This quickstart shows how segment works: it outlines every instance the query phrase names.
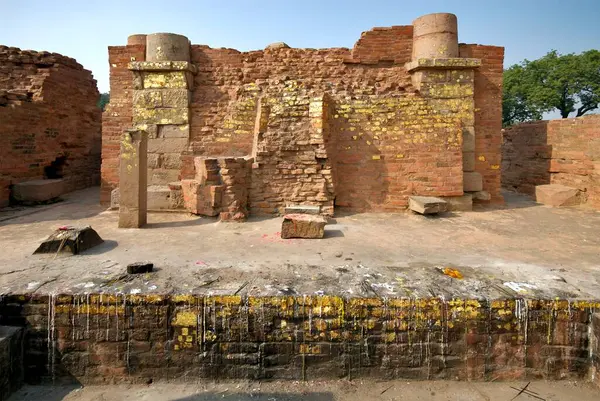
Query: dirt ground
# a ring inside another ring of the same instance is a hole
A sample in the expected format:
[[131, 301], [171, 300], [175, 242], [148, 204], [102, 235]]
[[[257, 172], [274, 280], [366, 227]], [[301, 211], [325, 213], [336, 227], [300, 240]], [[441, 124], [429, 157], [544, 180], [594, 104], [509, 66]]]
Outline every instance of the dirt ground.
[[[379, 382], [375, 381], [331, 381], [327, 382], [240, 382], [200, 383], [180, 385], [172, 384], [155, 384], [147, 386], [93, 386], [81, 388], [65, 387], [26, 386], [12, 396], [8, 401], [60, 401], [209, 401], [225, 400], [254, 401], [362, 401], [366, 400], [399, 401], [427, 400], [436, 401], [509, 401], [513, 400], [578, 401], [597, 401], [600, 396], [600, 391], [587, 383], [567, 382], [516, 382], [488, 383], [437, 381], [410, 382], [402, 381]], [[526, 390], [521, 392], [526, 385]]]
[[[536, 204], [526, 197], [507, 193], [507, 206], [499, 208], [480, 208], [472, 212], [454, 213], [432, 218], [409, 213], [387, 214], [348, 214], [337, 216], [326, 228], [326, 238], [321, 240], [280, 239], [281, 218], [252, 219], [245, 223], [220, 223], [216, 219], [176, 213], [151, 213], [147, 227], [140, 229], [117, 229], [118, 212], [105, 210], [98, 203], [98, 187], [71, 193], [62, 203], [33, 208], [0, 210], [0, 294], [33, 292], [42, 293], [174, 293], [264, 295], [299, 294], [336, 294], [345, 296], [416, 297], [479, 297], [492, 298], [516, 296], [583, 299], [600, 299], [600, 213], [582, 208], [551, 208]], [[91, 225], [106, 242], [80, 255], [31, 255], [39, 244], [58, 227], [64, 225]], [[151, 260], [156, 266], [155, 273], [133, 276], [124, 274], [128, 263]], [[464, 276], [463, 280], [446, 276], [440, 270], [446, 267], [455, 268]]]

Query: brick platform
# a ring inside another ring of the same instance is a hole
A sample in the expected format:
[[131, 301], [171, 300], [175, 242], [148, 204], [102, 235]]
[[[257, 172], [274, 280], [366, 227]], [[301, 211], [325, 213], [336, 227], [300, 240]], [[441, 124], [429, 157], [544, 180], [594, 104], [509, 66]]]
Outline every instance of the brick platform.
[[282, 296], [270, 297], [90, 294], [86, 295], [16, 295], [4, 296], [0, 302], [1, 324], [26, 326], [25, 373], [28, 382], [43, 379], [66, 380], [75, 379], [83, 383], [146, 382], [150, 380], [180, 380], [184, 378], [309, 379], [376, 377], [382, 378], [476, 380], [587, 379], [596, 360], [591, 357], [590, 334], [599, 331], [595, 327], [590, 330], [594, 310], [600, 309], [600, 302], [529, 299], [484, 300], [480, 299], [416, 299], [344, 298], [336, 296]]

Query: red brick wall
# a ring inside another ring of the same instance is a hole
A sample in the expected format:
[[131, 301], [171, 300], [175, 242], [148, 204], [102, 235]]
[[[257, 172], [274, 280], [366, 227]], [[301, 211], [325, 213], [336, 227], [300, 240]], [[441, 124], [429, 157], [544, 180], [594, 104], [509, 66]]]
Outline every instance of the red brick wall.
[[376, 63], [380, 61], [390, 61], [402, 64], [411, 61], [412, 51], [413, 26], [394, 26], [390, 27], [377, 27], [362, 33], [360, 38], [356, 43], [352, 51], [352, 59], [359, 60], [363, 63]]
[[541, 121], [520, 124], [504, 130], [502, 152], [502, 183], [504, 187], [526, 193], [533, 194], [537, 185], [555, 183], [577, 188], [584, 192], [584, 198], [592, 206], [600, 210], [600, 115], [591, 115], [578, 118]]
[[593, 329], [600, 319], [590, 321], [599, 301], [582, 301], [527, 299], [486, 300], [470, 299], [350, 298], [330, 296], [295, 296], [254, 297], [174, 294], [165, 296], [157, 294], [122, 295], [105, 293], [84, 295], [10, 294], [0, 299], [0, 324], [24, 327], [25, 378], [28, 383], [52, 379], [63, 381], [71, 378], [82, 384], [145, 383], [153, 381], [184, 381], [190, 378], [315, 380], [370, 377], [387, 379], [428, 380], [438, 379], [459, 380], [586, 380], [594, 363], [598, 368], [597, 343], [591, 341], [599, 332]]
[[98, 184], [100, 177], [101, 112], [97, 105], [99, 94], [91, 72], [85, 69], [74, 60], [54, 53], [25, 51], [0, 45], [0, 207], [9, 202], [10, 185], [25, 181], [44, 178], [44, 169], [58, 157], [67, 156], [67, 162], [63, 171], [67, 190], [74, 190]]
[[426, 100], [416, 96], [382, 98], [367, 96], [338, 105], [334, 119], [334, 131], [337, 138], [337, 151], [336, 155], [338, 183], [336, 190], [336, 205], [362, 211], [396, 211], [406, 208], [409, 195], [458, 196], [463, 195], [461, 129], [459, 121], [453, 116], [436, 115]]
[[475, 170], [483, 176], [483, 190], [489, 192], [492, 197], [492, 202], [499, 203], [504, 202], [501, 193], [501, 169], [502, 123], [502, 94], [504, 47], [469, 44], [460, 44], [460, 57], [478, 58], [482, 60], [482, 66], [475, 70], [475, 125], [476, 141], [475, 145], [476, 155]]
[[[285, 137], [300, 141], [309, 126], [309, 100], [327, 94], [331, 100], [330, 136], [335, 147], [327, 150], [332, 170], [338, 170], [335, 187], [336, 204], [358, 210], [402, 210], [406, 205], [408, 195], [454, 196], [462, 194], [461, 155], [447, 140], [454, 135], [453, 119], [443, 117], [443, 127], [415, 127], [392, 134], [395, 124], [407, 124], [410, 118], [389, 104], [402, 104], [427, 119], [434, 104], [425, 104], [414, 88], [404, 63], [410, 60], [412, 49], [412, 27], [377, 28], [363, 34], [352, 50], [343, 48], [321, 49], [302, 49], [280, 48], [243, 52], [232, 49], [214, 49], [199, 45], [192, 45], [192, 61], [198, 69], [192, 97], [190, 129], [190, 151], [182, 156], [181, 178], [194, 178], [193, 156], [242, 156], [251, 154], [258, 99], [270, 105], [273, 117], [267, 127], [274, 155], [285, 162], [303, 164], [300, 155], [282, 155]], [[492, 193], [495, 200], [500, 200], [500, 157], [502, 48], [468, 45], [462, 49], [472, 57], [484, 57], [484, 64], [476, 77], [476, 90], [488, 92], [476, 95], [478, 142], [478, 170], [484, 177], [484, 189]], [[118, 185], [118, 136], [131, 125], [131, 75], [125, 68], [132, 55], [141, 60], [141, 47], [110, 47], [111, 91], [118, 90], [126, 96], [111, 97], [111, 106], [105, 114], [102, 201], [109, 202], [111, 189]], [[252, 174], [261, 181], [253, 184], [255, 190], [260, 186], [267, 195], [254, 197], [259, 209], [274, 210], [293, 200], [289, 197], [300, 191], [307, 194], [306, 203], [316, 203], [313, 192], [297, 189], [308, 186], [307, 177], [286, 178], [275, 186], [270, 186], [271, 178], [287, 174], [270, 168], [269, 174]], [[423, 138], [412, 136], [423, 133]]]

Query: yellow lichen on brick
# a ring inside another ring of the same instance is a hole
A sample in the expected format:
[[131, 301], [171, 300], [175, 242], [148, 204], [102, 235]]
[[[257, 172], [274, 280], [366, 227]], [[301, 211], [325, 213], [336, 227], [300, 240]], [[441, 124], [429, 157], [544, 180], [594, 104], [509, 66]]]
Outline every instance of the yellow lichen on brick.
[[144, 89], [172, 88], [187, 88], [187, 81], [185, 72], [179, 71], [173, 72], [148, 72], [144, 73], [143, 78], [143, 85]]
[[197, 325], [198, 319], [198, 314], [195, 312], [183, 311], [179, 311], [175, 316], [171, 323], [174, 326], [183, 326], [192, 327]]

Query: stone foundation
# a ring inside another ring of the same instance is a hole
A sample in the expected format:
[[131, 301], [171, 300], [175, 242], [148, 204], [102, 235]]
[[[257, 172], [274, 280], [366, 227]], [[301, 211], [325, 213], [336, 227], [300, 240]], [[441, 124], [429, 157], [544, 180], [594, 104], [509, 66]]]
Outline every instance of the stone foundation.
[[26, 379], [32, 383], [46, 378], [61, 381], [76, 379], [84, 384], [101, 383], [144, 383], [150, 380], [194, 380], [198, 378], [307, 379], [378, 377], [385, 379], [400, 378], [410, 380], [433, 379], [469, 380], [589, 379], [593, 369], [598, 367], [597, 355], [598, 317], [591, 330], [593, 312], [600, 306], [600, 302], [529, 299], [484, 300], [480, 299], [410, 299], [344, 298], [333, 296], [284, 296], [270, 297], [88, 294], [84, 295], [8, 295], [0, 300], [0, 323], [21, 326], [26, 329], [25, 358]]

